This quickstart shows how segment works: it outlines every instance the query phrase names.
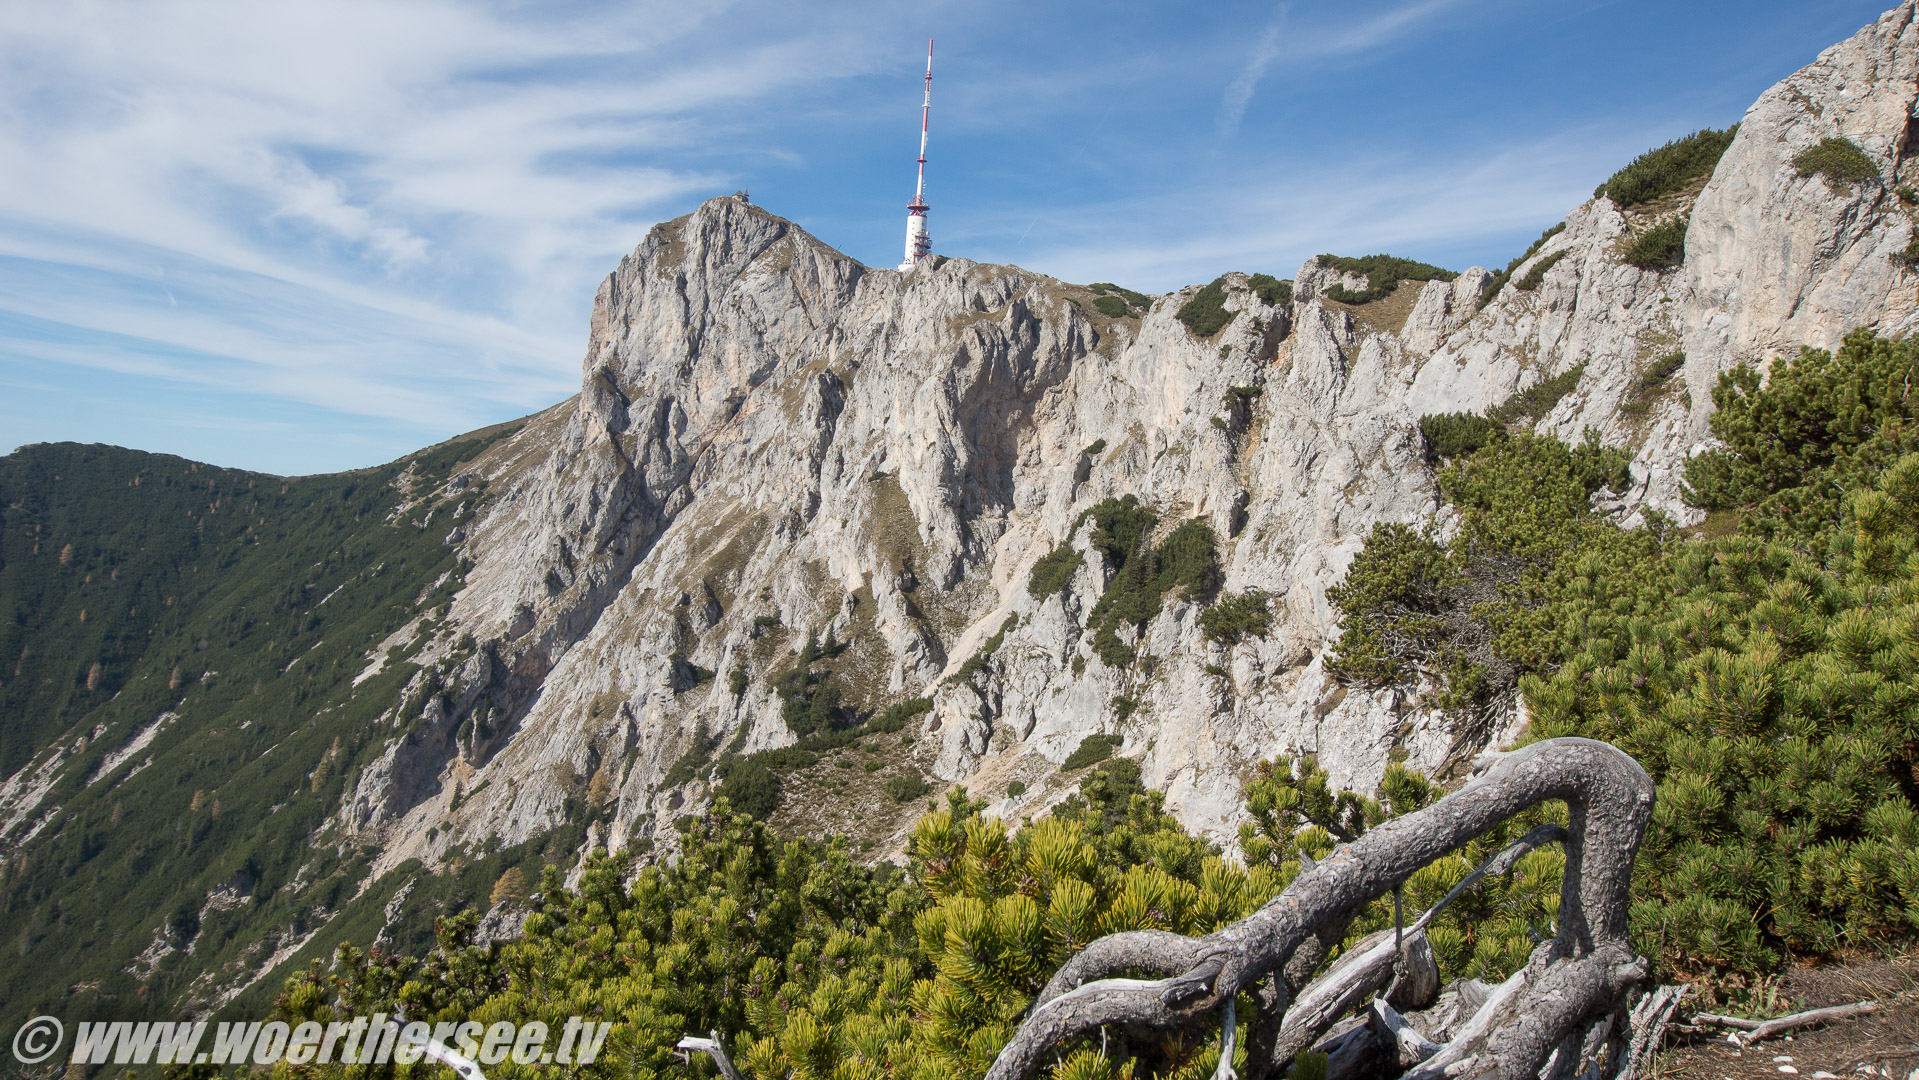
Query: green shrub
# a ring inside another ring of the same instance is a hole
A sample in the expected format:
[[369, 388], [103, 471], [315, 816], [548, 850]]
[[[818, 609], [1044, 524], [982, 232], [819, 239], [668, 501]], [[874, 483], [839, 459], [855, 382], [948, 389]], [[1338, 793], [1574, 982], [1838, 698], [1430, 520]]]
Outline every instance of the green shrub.
[[1140, 702], [1135, 699], [1124, 696], [1115, 696], [1110, 700], [1109, 705], [1117, 721], [1124, 722], [1139, 708]]
[[1621, 412], [1630, 416], [1642, 416], [1647, 412], [1659, 392], [1684, 365], [1685, 355], [1683, 351], [1675, 351], [1657, 359], [1636, 377], [1621, 407]]
[[734, 762], [716, 792], [717, 797], [726, 799], [737, 811], [759, 820], [770, 818], [777, 809], [781, 799], [781, 782], [779, 776], [755, 755]]
[[1688, 217], [1678, 217], [1660, 223], [1636, 237], [1623, 254], [1624, 261], [1643, 270], [1661, 272], [1677, 267], [1684, 257], [1684, 243], [1689, 221]]
[[1326, 298], [1351, 305], [1362, 305], [1392, 294], [1401, 280], [1428, 281], [1432, 280], [1451, 281], [1457, 277], [1456, 273], [1433, 265], [1384, 254], [1378, 254], [1357, 258], [1321, 254], [1315, 261], [1346, 274], [1365, 278], [1368, 287], [1362, 292], [1353, 292], [1337, 282], [1325, 291]]
[[930, 711], [934, 705], [930, 697], [915, 697], [889, 707], [878, 716], [868, 722], [863, 730], [874, 733], [892, 733], [901, 730], [915, 717]]
[[1209, 523], [1198, 517], [1177, 527], [1156, 547], [1147, 548], [1144, 540], [1158, 519], [1131, 495], [1118, 499], [1109, 498], [1084, 513], [1096, 522], [1092, 544], [1117, 571], [1089, 615], [1088, 627], [1094, 630], [1094, 650], [1109, 667], [1130, 667], [1137, 655], [1118, 635], [1119, 627], [1129, 624], [1140, 630], [1161, 611], [1166, 593], [1177, 591], [1182, 597], [1202, 604], [1210, 600], [1219, 580], [1215, 535]]
[[1545, 274], [1568, 254], [1568, 251], [1562, 250], [1539, 259], [1527, 273], [1514, 281], [1514, 287], [1524, 291], [1531, 291], [1536, 289], [1542, 284]]
[[1896, 194], [1901, 203], [1909, 207], [1919, 206], [1919, 191], [1908, 185], [1900, 185], [1897, 189]]
[[1878, 179], [1880, 175], [1874, 162], [1858, 145], [1843, 137], [1830, 137], [1800, 152], [1793, 159], [1794, 167], [1801, 176], [1822, 175], [1837, 191], [1850, 192], [1852, 185]]
[[1791, 361], [1775, 361], [1766, 375], [1744, 366], [1722, 373], [1711, 395], [1716, 409], [1710, 425], [1724, 446], [1688, 460], [1685, 471], [1687, 502], [1704, 510], [1739, 510], [1744, 532], [1763, 537], [1796, 537], [1813, 552], [1823, 550], [1842, 515], [1845, 491], [1865, 487], [1903, 455], [1919, 450], [1919, 401], [1907, 388], [1919, 380], [1919, 363], [1910, 344], [1885, 340], [1862, 330], [1848, 336], [1837, 354], [1807, 349]]
[[1249, 276], [1249, 288], [1267, 305], [1280, 305], [1291, 304], [1293, 297], [1293, 282], [1289, 279], [1278, 279], [1268, 274], [1259, 273]]
[[675, 762], [660, 781], [659, 786], [662, 790], [679, 786], [696, 778], [707, 764], [711, 763], [714, 744], [703, 720], [697, 724], [692, 744]]
[[1464, 456], [1476, 452], [1493, 440], [1505, 436], [1504, 425], [1480, 415], [1463, 413], [1429, 414], [1420, 418], [1419, 427], [1425, 444], [1427, 460], [1437, 461]]
[[897, 803], [907, 803], [926, 796], [931, 790], [931, 786], [923, 778], [916, 774], [901, 774], [888, 779], [883, 786], [885, 793]]
[[782, 626], [782, 620], [778, 614], [755, 616], [752, 624], [756, 630], [764, 630]]
[[1539, 380], [1525, 390], [1517, 392], [1499, 405], [1487, 411], [1488, 420], [1503, 426], [1521, 424], [1529, 426], [1545, 416], [1569, 393], [1577, 387], [1585, 369], [1584, 362], [1566, 372]]
[[713, 680], [717, 672], [691, 663], [683, 653], [675, 652], [668, 657], [675, 694], [700, 687]]
[[1095, 293], [1113, 294], [1135, 308], [1144, 309], [1150, 306], [1152, 298], [1145, 294], [1123, 288], [1108, 282], [1092, 283], [1088, 288]]
[[1125, 300], [1121, 297], [1110, 295], [1102, 295], [1094, 299], [1093, 306], [1102, 314], [1114, 319], [1126, 317], [1129, 309]]
[[1017, 780], [1013, 780], [1007, 784], [1006, 791], [1007, 798], [1017, 798], [1023, 795], [1027, 791], [1027, 786], [1023, 781]]
[[1919, 231], [1916, 231], [1906, 247], [1893, 256], [1894, 261], [1901, 266], [1908, 268], [1919, 266]]
[[1175, 317], [1197, 337], [1207, 339], [1214, 336], [1232, 321], [1234, 315], [1223, 306], [1226, 295], [1223, 276], [1203, 287], [1179, 308]]
[[1226, 595], [1200, 613], [1199, 622], [1206, 640], [1230, 646], [1249, 638], [1263, 638], [1271, 631], [1272, 615], [1268, 595], [1259, 589], [1249, 589], [1242, 593]]
[[1060, 544], [1035, 563], [1029, 576], [1028, 593], [1037, 598], [1049, 597], [1066, 589], [1083, 560], [1082, 553], [1065, 544]]
[[1621, 208], [1640, 205], [1682, 189], [1696, 179], [1710, 175], [1736, 134], [1737, 124], [1722, 131], [1704, 129], [1642, 154], [1595, 189], [1595, 197], [1606, 196]]
[[1562, 221], [1543, 232], [1522, 254], [1515, 258], [1502, 270], [1492, 276], [1483, 289], [1478, 302], [1478, 308], [1482, 310], [1494, 299], [1511, 278], [1514, 272], [1537, 252], [1549, 239], [1563, 231], [1567, 225]]
[[[1856, 331], [1835, 354], [1809, 350], [1761, 375], [1748, 367], [1726, 372], [1714, 392], [1713, 433], [1721, 445], [1688, 463], [1689, 501], [1741, 517], [1738, 535], [1688, 540], [1655, 516], [1646, 528], [1622, 529], [1591, 513], [1589, 491], [1617, 481], [1624, 453], [1525, 435], [1494, 442], [1442, 473], [1441, 488], [1462, 516], [1450, 546], [1382, 525], [1331, 597], [1342, 614], [1338, 663], [1356, 676], [1403, 674], [1409, 668], [1499, 684], [1484, 658], [1513, 666], [1533, 720], [1529, 738], [1577, 735], [1607, 740], [1634, 755], [1659, 783], [1658, 800], [1635, 875], [1631, 919], [1640, 947], [1683, 970], [1770, 971], [1788, 960], [1843, 952], [1873, 941], [1911, 941], [1919, 930], [1919, 802], [1907, 779], [1919, 764], [1919, 660], [1919, 576], [1919, 419], [1907, 388], [1919, 371], [1919, 349]], [[1647, 370], [1653, 377], [1679, 364], [1670, 354]]]
[[984, 669], [985, 663], [1003, 644], [1005, 634], [1016, 628], [1020, 622], [1017, 612], [1008, 615], [997, 632], [993, 635], [971, 656], [960, 667], [947, 681], [956, 682], [965, 680]]
[[1087, 767], [1108, 759], [1117, 747], [1123, 743], [1123, 736], [1095, 734], [1085, 737], [1080, 744], [1061, 765], [1062, 770], [1071, 771]]
[[836, 655], [845, 647], [835, 642], [830, 633], [824, 646], [811, 634], [790, 667], [775, 677], [773, 686], [782, 703], [782, 718], [793, 733], [803, 737], [841, 727], [846, 715], [840, 705], [843, 691], [834, 672], [813, 672], [812, 664]]
[[1107, 445], [1107, 441], [1103, 438], [1099, 438], [1082, 450], [1083, 455], [1089, 457], [1097, 456], [1104, 451]]
[[735, 698], [743, 695], [748, 685], [748, 676], [744, 669], [736, 668], [729, 674], [729, 689]]

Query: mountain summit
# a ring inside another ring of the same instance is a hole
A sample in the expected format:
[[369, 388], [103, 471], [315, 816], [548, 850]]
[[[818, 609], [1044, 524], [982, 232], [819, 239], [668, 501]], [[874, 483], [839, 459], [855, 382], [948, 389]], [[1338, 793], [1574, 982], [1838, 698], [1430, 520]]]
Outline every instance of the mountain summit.
[[[578, 395], [521, 421], [360, 476], [285, 480], [97, 449], [29, 447], [0, 469], [8, 597], [23, 614], [2, 643], [21, 657], [4, 689], [9, 776], [0, 786], [5, 941], [35, 963], [5, 984], [9, 1013], [72, 997], [123, 1005], [157, 978], [169, 999], [210, 1010], [266, 974], [328, 951], [340, 936], [415, 941], [432, 903], [493, 885], [508, 861], [601, 849], [671, 855], [676, 821], [725, 794], [788, 832], [850, 834], [876, 858], [900, 852], [927, 793], [957, 783], [1008, 820], [1039, 813], [1077, 790], [1093, 762], [1123, 761], [1188, 829], [1223, 840], [1238, 828], [1246, 770], [1278, 754], [1313, 754], [1336, 786], [1371, 790], [1392, 761], [1442, 776], [1523, 727], [1526, 711], [1510, 685], [1472, 709], [1442, 708], [1426, 684], [1372, 689], [1336, 678], [1328, 659], [1341, 627], [1328, 595], [1378, 524], [1455, 529], [1436, 482], [1430, 417], [1469, 413], [1576, 444], [1589, 432], [1632, 455], [1629, 485], [1595, 497], [1621, 523], [1700, 518], [1681, 498], [1684, 462], [1705, 447], [1718, 375], [1869, 329], [1906, 335], [1919, 319], [1910, 179], [1919, 61], [1914, 5], [1904, 3], [1760, 97], [1709, 171], [1643, 198], [1604, 187], [1504, 271], [1447, 272], [1399, 260], [1316, 257], [1289, 279], [1235, 273], [1158, 298], [960, 258], [929, 257], [907, 272], [866, 267], [744, 198], [717, 198], [651, 231], [597, 291]], [[61, 974], [64, 916], [150, 874], [159, 859], [174, 875], [94, 934], [101, 958]], [[88, 499], [151, 509], [109, 543], [87, 544]]]

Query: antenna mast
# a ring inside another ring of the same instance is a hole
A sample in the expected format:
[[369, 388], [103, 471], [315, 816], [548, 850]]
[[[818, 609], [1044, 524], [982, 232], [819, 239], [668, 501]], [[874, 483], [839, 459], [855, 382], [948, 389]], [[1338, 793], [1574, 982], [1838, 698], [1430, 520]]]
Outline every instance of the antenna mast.
[[918, 162], [918, 176], [914, 198], [908, 207], [909, 213], [905, 244], [905, 257], [899, 269], [903, 271], [911, 270], [930, 253], [930, 235], [928, 228], [927, 212], [930, 208], [925, 201], [925, 171], [932, 77], [932, 55], [933, 41], [929, 37], [922, 116], [922, 128]]

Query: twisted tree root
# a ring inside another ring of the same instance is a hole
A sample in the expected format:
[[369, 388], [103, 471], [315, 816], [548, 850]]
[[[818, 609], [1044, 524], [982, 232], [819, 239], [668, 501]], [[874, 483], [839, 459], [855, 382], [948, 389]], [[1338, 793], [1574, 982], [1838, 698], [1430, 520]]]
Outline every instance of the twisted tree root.
[[[1645, 979], [1646, 964], [1633, 956], [1626, 928], [1632, 861], [1653, 807], [1654, 785], [1637, 763], [1611, 745], [1583, 739], [1554, 739], [1497, 758], [1467, 785], [1427, 808], [1384, 823], [1301, 874], [1280, 896], [1231, 926], [1197, 939], [1163, 932], [1129, 932], [1098, 939], [1059, 969], [988, 1073], [988, 1080], [1032, 1080], [1057, 1044], [1112, 1022], [1161, 1031], [1190, 1024], [1283, 967], [1301, 945], [1328, 923], [1346, 921], [1427, 864], [1523, 809], [1548, 800], [1565, 800], [1570, 810], [1557, 937], [1536, 950], [1528, 966], [1499, 988], [1462, 1032], [1411, 1075], [1533, 1077], [1560, 1043], [1592, 1019], [1618, 1008], [1624, 994]], [[1169, 977], [1153, 980], [1111, 977], [1127, 971], [1161, 972]]]

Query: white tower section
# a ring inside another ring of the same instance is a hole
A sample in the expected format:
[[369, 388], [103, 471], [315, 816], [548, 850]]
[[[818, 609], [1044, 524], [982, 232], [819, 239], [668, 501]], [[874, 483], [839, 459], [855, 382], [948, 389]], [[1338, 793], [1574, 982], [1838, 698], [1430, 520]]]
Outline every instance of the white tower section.
[[930, 253], [930, 235], [928, 228], [927, 212], [930, 208], [925, 201], [925, 177], [926, 151], [932, 77], [932, 39], [929, 39], [922, 116], [922, 128], [918, 164], [918, 178], [915, 195], [908, 207], [909, 213], [906, 232], [904, 260], [898, 268], [902, 271], [909, 271]]

